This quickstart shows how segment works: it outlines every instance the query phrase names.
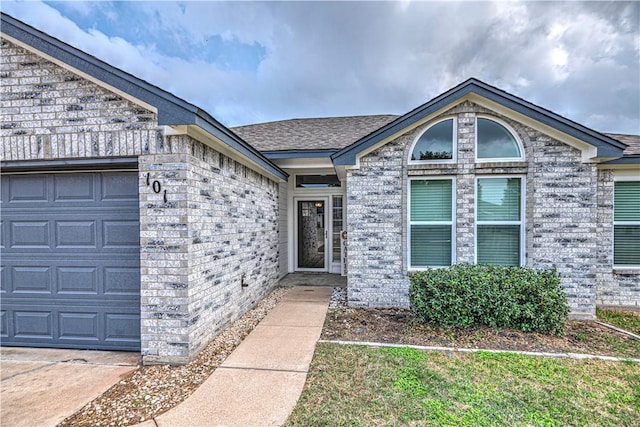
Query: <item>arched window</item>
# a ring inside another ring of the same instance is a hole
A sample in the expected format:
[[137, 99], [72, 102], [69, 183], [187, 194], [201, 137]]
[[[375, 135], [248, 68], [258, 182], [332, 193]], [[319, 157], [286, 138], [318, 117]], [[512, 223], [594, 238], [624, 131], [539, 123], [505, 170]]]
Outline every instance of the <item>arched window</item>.
[[455, 128], [455, 123], [453, 118], [441, 121], [430, 127], [418, 138], [414, 145], [411, 155], [411, 161], [417, 162], [422, 161], [441, 162], [454, 160], [454, 154], [455, 146], [454, 142]]
[[476, 157], [479, 159], [498, 159], [503, 160], [522, 159], [522, 155], [520, 147], [514, 135], [506, 128], [498, 122], [484, 118], [478, 118], [476, 123], [477, 127], [477, 148]]

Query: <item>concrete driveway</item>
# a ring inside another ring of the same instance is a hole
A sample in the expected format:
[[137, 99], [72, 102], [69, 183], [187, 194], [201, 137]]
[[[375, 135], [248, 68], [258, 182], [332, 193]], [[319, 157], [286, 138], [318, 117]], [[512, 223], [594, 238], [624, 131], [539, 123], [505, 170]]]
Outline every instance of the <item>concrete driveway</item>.
[[51, 349], [4, 347], [0, 349], [0, 426], [54, 426], [101, 394], [138, 366], [140, 358], [139, 353]]

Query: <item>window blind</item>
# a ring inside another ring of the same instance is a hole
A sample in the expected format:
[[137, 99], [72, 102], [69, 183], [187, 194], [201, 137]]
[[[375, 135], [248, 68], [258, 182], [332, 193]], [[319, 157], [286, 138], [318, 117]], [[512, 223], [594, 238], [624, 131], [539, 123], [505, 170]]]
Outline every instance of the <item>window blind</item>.
[[520, 211], [521, 201], [521, 197], [520, 178], [491, 178], [491, 179], [478, 179], [478, 221], [519, 221], [521, 215]]
[[640, 221], [640, 182], [616, 182], [614, 188], [614, 221]]
[[451, 240], [452, 234], [450, 225], [411, 225], [411, 266], [416, 267], [439, 266], [447, 266], [451, 265]]
[[411, 221], [451, 221], [452, 203], [452, 180], [411, 180]]

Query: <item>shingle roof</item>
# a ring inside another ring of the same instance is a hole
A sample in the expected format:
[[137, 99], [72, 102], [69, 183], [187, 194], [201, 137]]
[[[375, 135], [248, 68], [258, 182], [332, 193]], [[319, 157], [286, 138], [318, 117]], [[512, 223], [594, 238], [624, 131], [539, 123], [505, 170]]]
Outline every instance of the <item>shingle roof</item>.
[[640, 135], [617, 134], [611, 133], [605, 133], [605, 135], [609, 136], [627, 145], [627, 147], [624, 151], [624, 156], [635, 155], [640, 155]]
[[399, 116], [393, 115], [371, 115], [369, 116], [357, 116], [301, 119], [293, 119], [241, 126], [230, 128], [239, 136], [260, 151], [313, 150], [341, 149], [389, 123]]

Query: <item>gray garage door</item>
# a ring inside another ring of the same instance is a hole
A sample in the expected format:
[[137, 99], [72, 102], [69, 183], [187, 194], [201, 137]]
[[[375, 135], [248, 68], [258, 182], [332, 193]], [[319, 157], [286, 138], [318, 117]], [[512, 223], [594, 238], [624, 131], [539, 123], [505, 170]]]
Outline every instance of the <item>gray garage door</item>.
[[140, 299], [138, 178], [136, 172], [104, 172], [98, 173], [3, 174], [1, 185], [1, 317], [1, 345], [94, 349], [140, 350]]

